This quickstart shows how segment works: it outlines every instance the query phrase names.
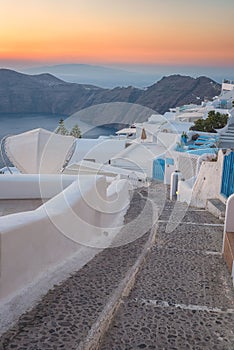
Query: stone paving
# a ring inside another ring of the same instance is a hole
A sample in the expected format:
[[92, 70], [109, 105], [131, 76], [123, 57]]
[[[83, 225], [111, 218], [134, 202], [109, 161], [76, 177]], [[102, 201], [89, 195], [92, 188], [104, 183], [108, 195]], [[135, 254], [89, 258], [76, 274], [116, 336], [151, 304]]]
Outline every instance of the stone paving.
[[196, 310], [187, 310], [176, 308], [172, 306], [168, 308], [157, 306], [146, 305], [142, 303], [137, 303], [130, 298], [125, 301], [113, 323], [111, 328], [100, 347], [101, 350], [146, 349], [175, 350], [191, 349], [202, 350], [213, 350], [226, 349], [233, 350], [234, 337], [230, 330], [234, 323], [234, 315], [227, 313], [222, 314], [213, 312]]
[[[223, 227], [220, 221], [209, 213], [205, 211], [188, 208], [179, 225], [171, 232], [166, 233], [167, 222], [172, 214], [176, 218], [172, 202], [167, 202], [161, 215], [160, 214], [156, 241], [138, 275], [134, 286], [129, 296], [125, 298], [103, 339], [99, 349], [105, 350], [140, 349], [178, 350], [189, 349], [200, 350], [207, 349], [234, 350], [234, 291], [228, 271], [221, 254], [222, 249]], [[183, 205], [177, 205], [177, 213], [180, 218]]]
[[[136, 237], [138, 237], [134, 242], [121, 246], [117, 246], [119, 238], [113, 243], [113, 247], [106, 249], [97, 256], [80, 270], [65, 281], [48, 292], [46, 296], [32, 310], [21, 316], [17, 324], [4, 334], [2, 336], [0, 340], [0, 349], [36, 350], [63, 349], [69, 350], [76, 349], [78, 345], [87, 335], [92, 325], [96, 320], [113, 293], [116, 289], [128, 270], [135, 262], [142, 250], [149, 234], [147, 230], [152, 226], [152, 204], [136, 192], [133, 196], [130, 207], [125, 218], [125, 223], [131, 223], [140, 213], [145, 211], [145, 217], [138, 224]], [[120, 236], [124, 237], [128, 234], [129, 226], [127, 225], [122, 231]]]
[[86, 338], [92, 326], [98, 319], [103, 309], [110, 299], [114, 292], [138, 258], [142, 251], [150, 234], [150, 229], [158, 217], [156, 239], [141, 268], [129, 296], [123, 298], [121, 305], [104, 335], [101, 344], [96, 344], [93, 349], [113, 350], [132, 349], [148, 349], [175, 350], [192, 349], [196, 350], [211, 349], [234, 350], [234, 292], [229, 274], [221, 255], [223, 230], [223, 226], [220, 221], [206, 212], [168, 201], [168, 190], [165, 186], [154, 183], [148, 189], [142, 189], [135, 192], [129, 209], [125, 217], [125, 226], [110, 248], [105, 250], [67, 280], [50, 290], [37, 306], [22, 316], [14, 327], [13, 327], [0, 338], [0, 349], [34, 350], [61, 349], [69, 350], [77, 349]]

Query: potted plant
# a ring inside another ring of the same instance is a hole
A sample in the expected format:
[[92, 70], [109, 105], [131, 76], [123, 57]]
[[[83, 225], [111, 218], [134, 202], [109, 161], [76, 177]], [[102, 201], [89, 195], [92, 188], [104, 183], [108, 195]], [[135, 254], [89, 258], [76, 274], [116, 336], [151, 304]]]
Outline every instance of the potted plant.
[[187, 136], [186, 132], [183, 131], [181, 137], [181, 142], [185, 144], [187, 143], [188, 135]]

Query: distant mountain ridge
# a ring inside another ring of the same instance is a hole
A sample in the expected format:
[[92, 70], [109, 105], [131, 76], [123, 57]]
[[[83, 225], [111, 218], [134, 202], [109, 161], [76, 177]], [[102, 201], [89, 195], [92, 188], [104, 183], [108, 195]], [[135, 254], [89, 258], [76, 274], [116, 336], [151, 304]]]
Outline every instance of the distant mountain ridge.
[[131, 71], [119, 68], [113, 68], [104, 66], [100, 66], [87, 64], [61, 64], [59, 65], [45, 66], [28, 68], [23, 70], [23, 73], [30, 74], [35, 74], [48, 73], [52, 74], [61, 79], [68, 82], [97, 85], [104, 88], [113, 88], [117, 86], [127, 86], [131, 85], [136, 86], [141, 88], [147, 86], [151, 84], [159, 78], [159, 75], [155, 76], [151, 74], [144, 73]]
[[158, 81], [164, 76], [179, 74], [183, 76], [190, 76], [194, 78], [201, 76], [207, 76], [220, 83], [226, 78], [234, 81], [234, 72], [232, 67], [206, 67], [202, 66], [162, 65], [154, 65], [134, 64], [116, 65], [112, 66], [101, 64], [99, 65], [83, 63], [64, 63], [66, 64], [49, 65], [26, 68], [20, 70], [22, 73], [31, 74], [49, 73], [64, 81], [82, 84], [87, 84], [96, 85], [101, 87], [110, 89], [119, 86], [123, 87], [132, 86], [142, 89], [153, 84]]
[[132, 87], [117, 87], [113, 89], [105, 89], [93, 85], [69, 83], [57, 78], [50, 74], [29, 75], [17, 72], [7, 69], [0, 69], [0, 113], [44, 113], [66, 115], [70, 115], [75, 112], [94, 105], [111, 102], [126, 102], [139, 104], [151, 108], [159, 113], [163, 113], [171, 107], [182, 106], [180, 105], [191, 103], [199, 104], [204, 98], [211, 99], [220, 93], [221, 89], [221, 85], [206, 77], [200, 77], [195, 79], [188, 76], [175, 75], [164, 77], [156, 83], [144, 90]]

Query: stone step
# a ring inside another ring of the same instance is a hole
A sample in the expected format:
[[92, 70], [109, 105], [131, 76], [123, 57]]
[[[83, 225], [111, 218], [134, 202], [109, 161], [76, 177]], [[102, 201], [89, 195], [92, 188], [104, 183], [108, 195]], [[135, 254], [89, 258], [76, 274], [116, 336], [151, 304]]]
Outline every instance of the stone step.
[[228, 132], [233, 133], [234, 131], [234, 127], [229, 127], [224, 134]]
[[[232, 329], [234, 320], [234, 292], [229, 274], [221, 255], [221, 248], [224, 228], [217, 226], [216, 237], [217, 245], [212, 244], [212, 226], [209, 234], [201, 232], [196, 246], [196, 232], [190, 232], [192, 226], [187, 225], [187, 229], [178, 228], [171, 233], [165, 233], [165, 227], [159, 227], [157, 239], [144, 264], [137, 275], [136, 282], [129, 296], [125, 298], [104, 337], [99, 349], [105, 350], [114, 349], [206, 349], [232, 349], [234, 338]], [[180, 225], [186, 226], [184, 222]]]
[[[21, 316], [15, 325], [0, 337], [0, 349], [10, 349], [45, 350], [62, 348], [71, 350], [84, 347], [91, 343], [96, 342], [102, 329], [106, 327], [112, 314], [128, 288], [133, 283], [134, 275], [148, 253], [155, 234], [154, 224], [155, 220], [155, 213], [162, 211], [163, 207], [168, 196], [168, 187], [162, 184], [154, 183], [153, 187], [148, 190], [143, 188], [135, 191], [125, 218], [124, 226], [110, 247], [100, 253], [91, 261], [65, 281], [48, 292], [42, 300], [30, 311]], [[157, 197], [158, 206], [153, 208], [153, 202], [146, 199], [152, 195]]]
[[121, 306], [108, 332], [99, 347], [95, 348], [101, 350], [120, 349], [130, 349], [135, 350], [146, 349], [165, 350], [206, 349], [229, 350], [233, 349], [233, 334], [232, 329], [234, 321], [234, 314], [231, 313], [213, 310], [206, 311], [203, 306], [194, 305], [174, 304], [170, 301], [158, 300], [137, 300], [127, 299]]
[[234, 136], [233, 138], [228, 136], [224, 137], [219, 139], [221, 140], [218, 141], [223, 142], [233, 142], [234, 140]]
[[223, 134], [222, 133], [221, 137], [229, 135], [232, 136], [234, 135], [234, 133], [230, 132], [227, 132]]
[[226, 206], [220, 199], [214, 198], [212, 199], [208, 199], [207, 202], [206, 209], [215, 216], [221, 220], [223, 220], [224, 222], [225, 216]]
[[220, 138], [220, 141], [234, 141], [234, 137], [231, 137], [227, 135], [225, 136]]
[[226, 133], [220, 136], [222, 137], [219, 138], [230, 137], [234, 137], [234, 132], [233, 134], [231, 133]]
[[228, 132], [233, 133], [234, 132], [234, 128], [229, 128], [225, 131]]
[[48, 292], [42, 300], [30, 311], [21, 316], [17, 324], [4, 334], [2, 336], [0, 342], [0, 349], [43, 349], [62, 348], [72, 350], [88, 336], [90, 330], [95, 323], [99, 318], [128, 272], [135, 263], [144, 248], [149, 236], [149, 232], [148, 228], [152, 226], [152, 207], [146, 205], [146, 200], [136, 192], [132, 199], [131, 205], [126, 215], [125, 220], [130, 223], [126, 229], [131, 231], [131, 222], [141, 214], [144, 209], [146, 211], [137, 226], [128, 244], [124, 244], [124, 238], [129, 233], [123, 230], [123, 244], [117, 241], [115, 246], [104, 250], [80, 270], [72, 275], [69, 279], [65, 281]]
[[221, 137], [226, 135], [230, 135], [233, 136], [234, 134], [234, 132], [228, 131], [227, 132], [221, 135]]
[[234, 138], [226, 137], [224, 137], [220, 139], [220, 142], [234, 142]]
[[230, 149], [234, 149], [234, 141], [230, 142], [226, 141], [228, 142], [222, 141], [224, 142], [221, 142], [219, 147], [222, 148]]
[[[42, 350], [59, 349], [133, 349], [148, 348], [152, 345], [156, 349], [173, 349], [174, 334], [178, 343], [185, 340], [191, 348], [194, 341], [200, 349], [203, 343], [209, 348], [213, 348], [213, 342], [221, 342], [219, 338], [225, 337], [225, 344], [230, 344], [230, 325], [233, 321], [232, 313], [227, 315], [226, 310], [233, 301], [229, 282], [221, 255], [223, 226], [220, 221], [205, 210], [199, 210], [168, 200], [168, 187], [155, 182], [147, 189], [140, 189], [135, 192], [125, 218], [125, 226], [110, 248], [104, 250], [91, 261], [67, 280], [50, 291], [32, 310], [21, 316], [17, 324], [0, 338], [0, 348], [5, 350], [12, 349]], [[166, 336], [165, 344], [160, 337], [163, 331]], [[207, 328], [211, 324], [215, 326], [210, 334]], [[198, 336], [196, 332], [196, 323], [199, 323]], [[181, 331], [174, 333], [174, 329], [178, 326]], [[214, 308], [216, 313], [210, 314]], [[184, 349], [178, 345], [177, 349]]]

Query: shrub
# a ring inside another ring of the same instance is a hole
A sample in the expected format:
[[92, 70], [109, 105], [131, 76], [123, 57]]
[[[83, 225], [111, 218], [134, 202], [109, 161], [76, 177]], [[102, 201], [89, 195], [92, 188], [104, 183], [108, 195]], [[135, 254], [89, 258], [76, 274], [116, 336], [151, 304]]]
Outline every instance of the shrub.
[[219, 129], [224, 127], [227, 123], [228, 119], [228, 114], [221, 114], [220, 112], [210, 111], [208, 114], [208, 115], [207, 119], [198, 119], [198, 120], [194, 122], [194, 126], [190, 127], [190, 131], [191, 130], [206, 132], [210, 132], [214, 133], [217, 131], [214, 129]]

